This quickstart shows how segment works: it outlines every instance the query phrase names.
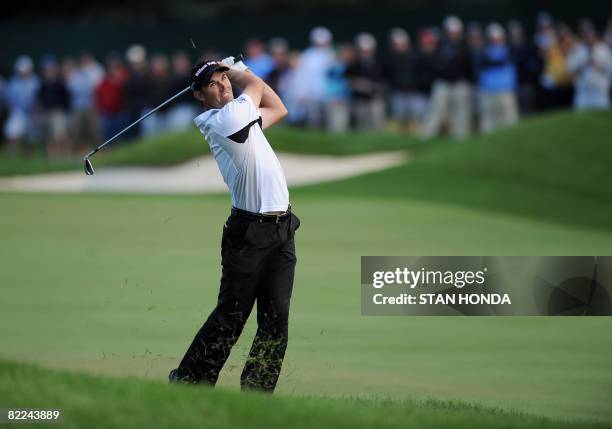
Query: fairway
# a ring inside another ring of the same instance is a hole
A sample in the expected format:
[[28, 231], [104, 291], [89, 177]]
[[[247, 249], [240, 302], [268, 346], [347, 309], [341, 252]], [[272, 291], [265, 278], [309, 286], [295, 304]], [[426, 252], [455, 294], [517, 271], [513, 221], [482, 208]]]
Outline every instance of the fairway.
[[[611, 396], [612, 376], [612, 320], [608, 318], [519, 318], [364, 317], [360, 316], [359, 267], [361, 255], [601, 255], [612, 254], [612, 231], [411, 198], [347, 197], [300, 189], [291, 200], [303, 224], [297, 232], [298, 264], [291, 314], [289, 349], [278, 389], [279, 394], [307, 394], [401, 399], [418, 398], [457, 399], [563, 419], [585, 419], [612, 422]], [[193, 335], [214, 305], [220, 273], [219, 245], [221, 228], [228, 214], [227, 196], [124, 196], [18, 195], [0, 195], [0, 223], [3, 299], [0, 305], [1, 356], [57, 368], [162, 380], [177, 363]], [[221, 378], [220, 385], [236, 389], [242, 364], [255, 328], [251, 319]]]
[[[580, 114], [564, 112], [523, 121], [519, 126], [461, 144], [442, 140], [429, 145], [396, 134], [360, 135], [351, 147], [352, 135], [333, 136], [291, 129], [277, 130], [278, 149], [304, 153], [339, 154], [369, 153], [384, 150], [406, 150], [411, 161], [398, 167], [338, 181], [291, 189], [291, 203], [302, 224], [296, 235], [298, 263], [290, 315], [289, 345], [275, 399], [257, 407], [259, 422], [272, 421], [277, 428], [297, 419], [303, 427], [316, 427], [318, 421], [334, 427], [371, 427], [373, 422], [400, 428], [406, 420], [419, 427], [440, 427], [439, 410], [458, 427], [543, 427], [544, 422], [527, 418], [508, 419], [503, 413], [521, 412], [552, 418], [557, 428], [561, 421], [612, 423], [612, 317], [366, 317], [361, 315], [360, 257], [375, 255], [577, 256], [612, 255], [612, 157], [610, 113]], [[164, 410], [174, 391], [160, 385], [179, 361], [196, 332], [215, 305], [220, 279], [220, 238], [230, 205], [228, 195], [0, 194], [0, 282], [3, 298], [0, 302], [0, 400], [26, 406], [31, 400], [42, 406], [55, 401], [75, 415], [96, 416], [95, 423], [112, 422], [112, 427], [129, 427], [107, 413], [115, 391], [142, 392], [142, 401], [134, 401], [134, 427], [149, 424], [148, 409]], [[182, 393], [185, 427], [204, 413], [215, 416], [208, 426], [244, 425], [247, 414], [233, 414], [233, 409], [249, 410], [250, 397], [237, 395], [240, 374], [257, 324], [252, 316], [220, 377], [221, 392]], [[201, 155], [204, 146], [189, 133], [138, 143], [109, 153], [106, 163], [121, 165], [168, 165]], [[75, 375], [66, 382], [49, 368], [121, 378], [112, 382]], [[6, 158], [0, 162], [0, 174], [8, 174], [19, 165]], [[310, 419], [301, 407], [303, 395], [313, 398]], [[33, 163], [30, 174], [64, 166]], [[157, 419], [163, 426], [171, 426], [171, 413]], [[97, 402], [105, 405], [100, 413], [90, 407]], [[19, 364], [24, 362], [37, 363], [43, 370]], [[349, 401], [325, 402], [330, 395]], [[280, 404], [290, 411], [274, 415]], [[85, 403], [73, 397], [84, 394]], [[39, 378], [50, 385], [36, 385]]]

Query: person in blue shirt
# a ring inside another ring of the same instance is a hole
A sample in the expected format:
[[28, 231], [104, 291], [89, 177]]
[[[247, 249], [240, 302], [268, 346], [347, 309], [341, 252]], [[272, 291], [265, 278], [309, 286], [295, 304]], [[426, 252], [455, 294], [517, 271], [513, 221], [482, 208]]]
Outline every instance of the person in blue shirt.
[[327, 73], [326, 86], [326, 127], [329, 131], [336, 132], [344, 132], [349, 130], [350, 126], [351, 90], [345, 74], [348, 66], [355, 59], [355, 52], [354, 47], [350, 44], [343, 44], [338, 47], [337, 61], [329, 69]]
[[15, 63], [15, 73], [8, 83], [6, 89], [5, 100], [8, 111], [8, 117], [4, 127], [4, 134], [8, 141], [8, 148], [10, 153], [14, 155], [20, 151], [22, 142], [27, 141], [28, 134], [32, 130], [33, 112], [36, 100], [36, 96], [40, 83], [39, 78], [33, 73], [33, 63], [31, 58], [27, 56], [20, 56]]
[[257, 39], [252, 39], [246, 42], [245, 49], [246, 56], [244, 62], [252, 72], [265, 81], [268, 77], [275, 67], [274, 59], [266, 52], [264, 43]]
[[49, 54], [44, 56], [41, 62], [42, 76], [41, 83], [36, 94], [37, 108], [41, 116], [44, 131], [47, 155], [50, 158], [69, 158], [73, 153], [73, 149], [69, 134], [68, 113], [70, 106], [70, 95], [64, 81], [61, 71], [60, 64], [55, 56]]
[[497, 128], [514, 124], [518, 119], [518, 110], [516, 96], [517, 83], [516, 68], [513, 62], [510, 50], [506, 42], [506, 36], [504, 28], [499, 23], [492, 23], [487, 28], [488, 43], [476, 58], [476, 68], [478, 72], [478, 84], [481, 116], [480, 125], [481, 132], [488, 133]]

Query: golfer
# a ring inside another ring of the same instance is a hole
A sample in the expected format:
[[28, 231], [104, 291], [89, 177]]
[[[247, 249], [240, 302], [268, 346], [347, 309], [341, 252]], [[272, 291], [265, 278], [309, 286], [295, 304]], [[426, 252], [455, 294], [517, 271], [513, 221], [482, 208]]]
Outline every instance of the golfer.
[[[240, 62], [235, 64], [231, 56], [221, 63], [210, 61], [198, 63], [191, 74], [193, 95], [206, 110], [193, 120], [208, 143], [231, 195], [232, 205], [231, 214], [224, 226], [221, 245], [222, 273], [217, 305], [197, 334], [178, 367], [169, 373], [170, 382], [215, 384], [233, 346], [239, 337], [256, 301], [257, 303], [257, 332], [241, 376], [241, 388], [273, 392], [278, 380], [288, 340], [288, 318], [296, 260], [293, 234], [301, 222], [291, 211], [287, 186], [282, 168], [263, 131], [282, 120], [287, 114], [287, 109], [274, 91]], [[241, 95], [234, 99], [232, 85], [242, 89]]]

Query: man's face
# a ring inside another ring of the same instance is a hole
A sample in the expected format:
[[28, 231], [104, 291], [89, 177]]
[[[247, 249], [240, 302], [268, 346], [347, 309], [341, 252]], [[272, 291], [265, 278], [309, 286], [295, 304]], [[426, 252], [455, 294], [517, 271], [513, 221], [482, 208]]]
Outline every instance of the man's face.
[[217, 109], [221, 108], [226, 104], [234, 99], [233, 94], [232, 87], [229, 79], [224, 71], [219, 72], [215, 72], [212, 76], [208, 84], [204, 86], [199, 90], [195, 92], [196, 98], [203, 103], [205, 107]]

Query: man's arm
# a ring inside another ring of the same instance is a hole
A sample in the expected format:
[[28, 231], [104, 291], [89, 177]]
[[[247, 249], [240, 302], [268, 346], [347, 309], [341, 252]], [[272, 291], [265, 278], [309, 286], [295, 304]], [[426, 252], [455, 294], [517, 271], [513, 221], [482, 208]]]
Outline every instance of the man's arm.
[[[281, 121], [288, 113], [288, 112], [284, 104], [280, 98], [276, 93], [268, 84], [264, 82], [264, 89], [259, 107], [262, 117], [262, 129], [266, 129]], [[252, 76], [256, 76], [248, 69], [244, 72]]]
[[264, 82], [264, 90], [260, 105], [260, 111], [262, 115], [262, 129], [266, 129], [279, 122], [286, 117], [288, 113], [287, 109], [281, 99], [269, 85]]
[[[288, 114], [288, 112], [284, 104], [280, 98], [271, 87], [261, 80], [248, 69], [246, 67], [242, 61], [234, 63], [234, 57], [229, 57], [221, 62], [231, 68], [230, 71], [234, 73], [243, 73], [249, 76], [255, 77], [263, 82], [264, 87], [261, 98], [256, 101], [253, 97], [251, 97], [256, 105], [259, 109], [262, 117], [262, 129], [266, 129], [279, 122]], [[238, 80], [232, 80], [237, 84], [239, 84]], [[232, 78], [232, 75], [227, 75], [231, 78]]]
[[263, 101], [264, 89], [266, 85], [265, 82], [254, 74], [232, 69], [231, 69], [226, 72], [231, 82], [235, 84], [242, 89], [242, 93], [248, 95], [252, 100], [256, 107], [259, 107], [262, 101]]

